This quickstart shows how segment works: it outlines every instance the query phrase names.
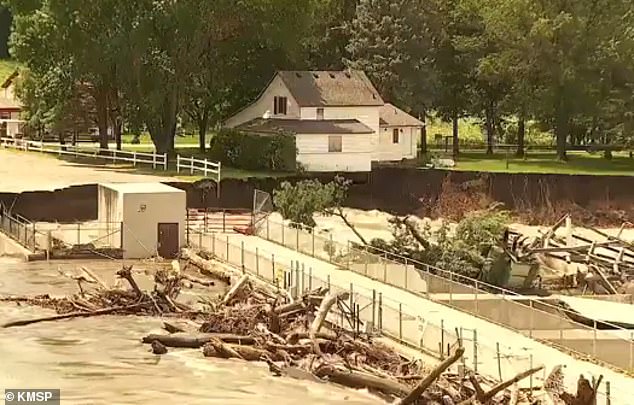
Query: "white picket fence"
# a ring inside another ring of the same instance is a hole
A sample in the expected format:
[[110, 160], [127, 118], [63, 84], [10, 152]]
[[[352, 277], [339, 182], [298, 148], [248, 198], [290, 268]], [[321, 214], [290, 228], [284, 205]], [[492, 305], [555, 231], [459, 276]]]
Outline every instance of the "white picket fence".
[[177, 157], [177, 172], [185, 171], [189, 170], [189, 173], [193, 175], [198, 172], [202, 172], [205, 177], [214, 177], [219, 184], [221, 177], [221, 163], [210, 161], [207, 159], [196, 159], [192, 157], [183, 157], [179, 155]]
[[86, 157], [104, 160], [114, 162], [127, 162], [131, 163], [135, 166], [143, 164], [152, 165], [153, 168], [162, 167], [163, 170], [167, 170], [168, 159], [167, 154], [163, 154], [105, 149], [90, 147], [84, 147], [69, 145], [49, 144], [38, 141], [9, 138], [0, 138], [0, 146], [12, 149], [26, 151], [31, 151], [61, 155], [67, 155], [79, 157]]

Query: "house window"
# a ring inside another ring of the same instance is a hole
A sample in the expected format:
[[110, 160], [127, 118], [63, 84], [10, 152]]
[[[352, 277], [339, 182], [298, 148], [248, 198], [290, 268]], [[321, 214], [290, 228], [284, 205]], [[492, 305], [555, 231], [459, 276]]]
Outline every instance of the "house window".
[[11, 114], [12, 113], [3, 111], [4, 112], [0, 112], [0, 119], [9, 119], [11, 118]]
[[324, 118], [324, 108], [317, 108], [316, 113], [316, 119], [319, 120], [323, 120]]
[[332, 153], [335, 152], [342, 152], [342, 136], [340, 135], [330, 135], [328, 139], [329, 143], [328, 144], [328, 151]]
[[274, 96], [274, 115], [286, 115], [287, 113], [287, 97], [278, 96]]
[[397, 144], [400, 142], [399, 129], [395, 128], [394, 130], [393, 128], [393, 136], [392, 140], [393, 144]]

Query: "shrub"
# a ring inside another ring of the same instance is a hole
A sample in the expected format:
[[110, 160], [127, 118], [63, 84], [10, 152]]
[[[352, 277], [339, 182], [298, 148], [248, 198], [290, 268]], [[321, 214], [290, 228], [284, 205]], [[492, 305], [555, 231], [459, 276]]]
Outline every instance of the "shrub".
[[210, 157], [234, 168], [249, 170], [295, 171], [297, 152], [295, 138], [292, 134], [276, 134], [264, 135], [229, 129], [222, 129], [210, 140]]

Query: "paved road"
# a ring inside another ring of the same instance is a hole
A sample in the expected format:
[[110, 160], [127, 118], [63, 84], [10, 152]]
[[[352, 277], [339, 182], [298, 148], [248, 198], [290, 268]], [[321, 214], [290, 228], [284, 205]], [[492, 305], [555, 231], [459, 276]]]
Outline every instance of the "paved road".
[[73, 185], [91, 184], [107, 182], [146, 182], [179, 181], [176, 177], [159, 176], [160, 171], [156, 171], [157, 175], [144, 175], [131, 173], [129, 169], [81, 164], [60, 160], [50, 156], [0, 149], [0, 192], [16, 192], [44, 190], [52, 190]]

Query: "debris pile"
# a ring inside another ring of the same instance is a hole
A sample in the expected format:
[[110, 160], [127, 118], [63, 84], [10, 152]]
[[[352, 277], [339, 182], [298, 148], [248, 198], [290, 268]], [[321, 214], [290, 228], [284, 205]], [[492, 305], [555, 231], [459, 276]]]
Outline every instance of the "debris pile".
[[[539, 236], [531, 238], [518, 232], [511, 232], [507, 247], [509, 256], [514, 263], [537, 263], [542, 274], [543, 287], [555, 290], [568, 289], [577, 289], [580, 294], [617, 294], [630, 292], [634, 285], [634, 243], [621, 237], [625, 227], [632, 224], [624, 223], [616, 235], [611, 235], [594, 228], [589, 228], [589, 232], [582, 233], [572, 227], [570, 216], [566, 215]], [[556, 232], [564, 226], [563, 236]]]
[[[171, 269], [160, 268], [154, 275], [153, 291], [143, 291], [133, 277], [131, 266], [125, 266], [117, 272], [118, 277], [127, 282], [127, 289], [109, 287], [87, 268], [79, 275], [66, 275], [78, 283], [80, 293], [66, 298], [36, 297], [7, 297], [0, 300], [26, 303], [56, 309], [58, 315], [8, 323], [2, 327], [15, 327], [39, 322], [113, 314], [172, 317], [170, 321], [163, 324], [168, 334], [150, 334], [142, 339], [156, 355], [166, 354], [172, 348], [198, 349], [204, 357], [266, 362], [274, 375], [337, 384], [355, 389], [365, 389], [390, 403], [396, 400], [400, 404], [534, 404], [535, 391], [518, 389], [517, 383], [544, 368], [540, 367], [524, 371], [508, 381], [497, 382], [459, 368], [450, 372], [449, 368], [463, 357], [464, 349], [460, 341], [454, 344], [446, 357], [437, 366], [406, 358], [387, 345], [371, 332], [360, 332], [362, 322], [350, 305], [348, 292], [334, 292], [324, 288], [308, 291], [294, 299], [286, 291], [264, 284], [249, 276], [230, 274], [190, 250], [184, 250], [182, 257], [206, 277], [201, 278], [185, 275], [177, 262], [172, 262]], [[181, 290], [193, 282], [207, 288], [221, 282], [229, 285], [219, 297], [207, 300], [205, 310], [196, 310], [177, 300]], [[593, 403], [576, 400], [580, 396], [566, 393], [561, 384], [552, 383], [543, 389], [564, 405], [589, 405]], [[344, 329], [331, 321], [344, 316]], [[87, 290], [86, 283], [95, 287]]]

